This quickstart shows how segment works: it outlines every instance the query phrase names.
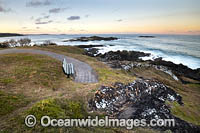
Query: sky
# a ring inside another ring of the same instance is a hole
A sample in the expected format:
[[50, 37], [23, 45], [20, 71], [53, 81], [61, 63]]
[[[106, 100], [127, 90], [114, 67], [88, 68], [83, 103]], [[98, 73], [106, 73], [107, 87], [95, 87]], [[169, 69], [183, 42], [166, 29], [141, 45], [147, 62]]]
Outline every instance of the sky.
[[12, 33], [35, 34], [95, 34], [111, 33], [132, 34], [138, 33], [145, 34], [200, 34], [200, 0], [0, 0], [0, 33]]

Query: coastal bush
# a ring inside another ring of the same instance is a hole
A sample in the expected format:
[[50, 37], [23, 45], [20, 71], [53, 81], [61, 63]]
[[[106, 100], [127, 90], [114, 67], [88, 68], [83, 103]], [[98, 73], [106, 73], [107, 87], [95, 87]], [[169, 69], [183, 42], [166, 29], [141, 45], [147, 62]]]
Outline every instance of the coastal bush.
[[[31, 40], [32, 39], [27, 38], [23, 38], [18, 40], [17, 41], [13, 39], [8, 40], [10, 41], [5, 41], [1, 43], [0, 44], [0, 48], [16, 47], [18, 46], [21, 47], [30, 46]], [[47, 41], [43, 41], [45, 42], [39, 46], [42, 46], [56, 46], [57, 44], [53, 42], [49, 41], [51, 40], [45, 40]], [[32, 45], [34, 46], [38, 46], [37, 44]]]
[[46, 115], [53, 118], [59, 118], [59, 117], [61, 118], [65, 116], [65, 110], [64, 110], [60, 107], [61, 106], [57, 104], [55, 99], [46, 99], [41, 101], [40, 101], [34, 105], [33, 106], [32, 108], [27, 111], [27, 114], [31, 114], [35, 116], [36, 116], [37, 119], [41, 119], [41, 117]]
[[83, 118], [88, 116], [88, 115], [83, 105], [84, 104], [79, 101], [75, 101], [64, 99], [56, 99], [50, 98], [48, 99], [42, 100], [35, 104], [32, 108], [27, 111], [27, 114], [31, 114], [35, 115], [37, 119], [40, 119], [41, 117], [46, 115], [53, 118]]
[[9, 46], [9, 42], [7, 41], [0, 43], [0, 48], [8, 48]]
[[16, 47], [18, 42], [16, 40], [12, 39], [8, 40], [10, 41], [5, 41], [1, 43], [0, 44], [0, 48], [5, 48], [12, 47]]
[[65, 113], [66, 117], [73, 118], [85, 118], [89, 115], [88, 114], [84, 106], [84, 103], [82, 101], [76, 100], [60, 99], [58, 100], [57, 101], [57, 105], [58, 103], [61, 107], [61, 108], [65, 110]]
[[28, 46], [30, 45], [31, 41], [32, 40], [28, 38], [25, 38], [18, 40], [18, 44], [19, 43], [21, 47]]
[[10, 40], [8, 41], [10, 42], [8, 42], [11, 47], [16, 47], [18, 43], [16, 40], [12, 39]]
[[46, 40], [46, 42], [45, 40], [43, 44], [40, 45], [43, 46], [56, 45], [58, 45], [56, 43], [49, 41], [51, 40]]

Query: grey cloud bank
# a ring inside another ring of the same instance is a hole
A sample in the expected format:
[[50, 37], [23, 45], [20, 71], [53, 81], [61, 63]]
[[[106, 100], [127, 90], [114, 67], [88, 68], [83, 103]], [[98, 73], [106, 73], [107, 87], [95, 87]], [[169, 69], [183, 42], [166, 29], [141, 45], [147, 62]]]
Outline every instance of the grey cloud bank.
[[59, 13], [67, 9], [68, 8], [52, 8], [54, 9], [50, 9], [49, 12], [50, 13]]
[[66, 18], [71, 21], [76, 20], [80, 20], [80, 16], [69, 16], [71, 17]]
[[31, 0], [30, 2], [26, 3], [26, 6], [29, 7], [33, 7], [44, 6], [51, 5], [51, 2], [48, 0]]

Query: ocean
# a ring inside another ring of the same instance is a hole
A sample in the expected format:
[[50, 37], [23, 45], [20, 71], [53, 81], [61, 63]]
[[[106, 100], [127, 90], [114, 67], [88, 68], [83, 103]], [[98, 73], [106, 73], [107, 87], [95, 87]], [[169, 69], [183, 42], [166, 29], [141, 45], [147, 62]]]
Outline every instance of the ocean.
[[11, 39], [15, 39], [17, 40], [21, 38], [30, 38], [32, 41], [32, 45], [35, 44], [40, 44], [47, 40], [49, 40], [58, 44], [59, 45], [72, 45], [70, 46], [79, 45], [103, 45], [106, 47], [98, 47], [100, 53], [104, 53], [113, 50], [111, 51], [124, 50], [131, 50], [144, 52], [149, 53], [151, 53], [151, 55], [152, 56], [143, 58], [144, 60], [158, 58], [156, 57], [161, 57], [164, 59], [162, 60], [171, 61], [177, 64], [183, 63], [182, 64], [187, 66], [190, 68], [195, 69], [200, 68], [200, 35], [160, 35], [156, 34], [154, 38], [143, 38], [137, 37], [141, 35], [139, 34], [102, 34], [97, 36], [110, 37], [118, 37], [119, 39], [120, 40], [110, 41], [103, 41], [81, 42], [62, 42], [65, 40], [83, 36], [93, 36], [89, 34], [79, 35], [67, 35], [63, 34], [61, 35], [31, 35], [15, 37], [8, 37], [0, 38], [0, 42], [2, 42]]

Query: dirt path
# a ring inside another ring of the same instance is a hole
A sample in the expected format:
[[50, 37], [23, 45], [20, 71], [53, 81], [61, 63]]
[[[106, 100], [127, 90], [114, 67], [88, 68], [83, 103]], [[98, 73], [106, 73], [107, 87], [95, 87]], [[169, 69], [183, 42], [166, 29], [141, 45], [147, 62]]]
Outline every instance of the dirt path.
[[17, 49], [13, 48], [15, 49], [10, 49], [0, 50], [0, 54], [4, 54], [19, 53], [26, 53], [39, 54], [46, 55], [61, 61], [62, 61], [65, 57], [68, 63], [73, 63], [75, 68], [76, 75], [75, 76], [75, 82], [86, 83], [94, 83], [98, 82], [97, 76], [91, 67], [91, 66], [83, 62], [67, 56], [51, 52], [47, 51], [40, 50], [26, 49]]

